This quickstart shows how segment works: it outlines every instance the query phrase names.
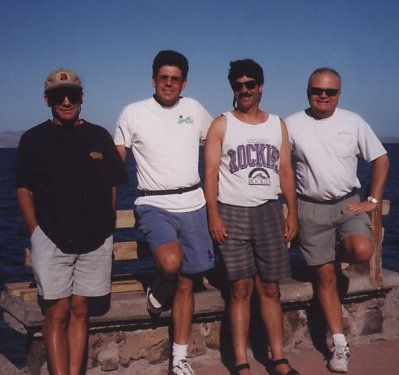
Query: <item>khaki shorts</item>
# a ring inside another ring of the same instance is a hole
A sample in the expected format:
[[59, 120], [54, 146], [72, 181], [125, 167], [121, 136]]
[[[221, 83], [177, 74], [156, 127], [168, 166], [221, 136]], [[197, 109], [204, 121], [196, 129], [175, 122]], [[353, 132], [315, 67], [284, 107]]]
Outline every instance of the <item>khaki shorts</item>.
[[37, 285], [39, 294], [46, 300], [60, 299], [75, 295], [90, 297], [102, 296], [110, 293], [111, 289], [112, 250], [113, 240], [112, 236], [108, 237], [103, 244], [97, 250], [82, 254], [67, 254], [62, 252], [47, 236], [38, 225], [32, 234], [31, 239], [32, 268]]
[[349, 203], [358, 202], [360, 201], [358, 194], [354, 196], [332, 205], [312, 203], [298, 199], [299, 236], [300, 248], [305, 258], [308, 265], [316, 266], [331, 262], [336, 259], [336, 247], [339, 242], [352, 235], [359, 234], [370, 237], [371, 222], [367, 213], [348, 213], [345, 208]]

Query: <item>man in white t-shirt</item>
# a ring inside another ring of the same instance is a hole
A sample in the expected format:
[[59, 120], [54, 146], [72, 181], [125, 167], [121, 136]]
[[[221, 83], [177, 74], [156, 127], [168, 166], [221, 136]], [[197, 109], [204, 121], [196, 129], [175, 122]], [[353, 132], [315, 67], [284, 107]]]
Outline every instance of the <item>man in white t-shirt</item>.
[[182, 54], [169, 50], [158, 52], [154, 60], [152, 82], [155, 92], [151, 98], [128, 105], [123, 110], [118, 119], [115, 136], [115, 143], [122, 158], [126, 159], [126, 147], [131, 149], [137, 165], [138, 197], [135, 202], [140, 227], [154, 255], [156, 264], [159, 270], [159, 276], [147, 291], [147, 307], [151, 314], [158, 314], [167, 307], [173, 298], [172, 309], [174, 336], [172, 373], [185, 375], [195, 373], [186, 361], [188, 340], [193, 310], [193, 275], [209, 270], [213, 267], [214, 259], [212, 244], [207, 228], [205, 200], [198, 172], [199, 144], [205, 137], [212, 119], [208, 112], [195, 100], [179, 96], [187, 83], [188, 61]]
[[[334, 372], [347, 372], [349, 363], [349, 348], [343, 333], [342, 310], [337, 288], [335, 253], [337, 237], [348, 259], [353, 263], [367, 263], [372, 255], [372, 245], [370, 235], [370, 220], [367, 214], [373, 210], [380, 204], [387, 177], [389, 162], [386, 151], [368, 124], [358, 114], [337, 108], [341, 90], [341, 76], [332, 68], [321, 68], [314, 71], [309, 78], [307, 92], [310, 108], [290, 116], [286, 119], [293, 156], [297, 185], [300, 247], [308, 264], [314, 268], [316, 279], [316, 293], [325, 315], [327, 324], [333, 339], [333, 346], [329, 363], [329, 369]], [[355, 190], [361, 186], [357, 177], [357, 158], [358, 154], [373, 165], [373, 169], [369, 197], [361, 202]]]

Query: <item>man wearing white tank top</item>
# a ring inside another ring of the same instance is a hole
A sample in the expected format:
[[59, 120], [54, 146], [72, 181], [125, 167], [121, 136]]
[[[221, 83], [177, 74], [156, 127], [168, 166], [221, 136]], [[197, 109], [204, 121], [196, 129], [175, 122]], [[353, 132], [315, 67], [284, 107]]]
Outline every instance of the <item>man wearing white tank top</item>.
[[[250, 316], [250, 305], [251, 295], [255, 286], [259, 296], [261, 313], [267, 334], [272, 356], [269, 372], [274, 374], [291, 375], [298, 374], [283, 357], [282, 342], [282, 311], [280, 302], [279, 281], [289, 275], [288, 249], [286, 245], [297, 233], [297, 217], [295, 183], [291, 163], [288, 136], [285, 124], [278, 116], [264, 112], [259, 108], [264, 80], [262, 68], [252, 60], [247, 59], [230, 62], [229, 81], [234, 93], [233, 110], [218, 117], [212, 124], [208, 132], [205, 148], [205, 196], [207, 201], [209, 228], [214, 241], [218, 243], [226, 266], [227, 276], [230, 283], [230, 317], [233, 346], [235, 357], [235, 373], [242, 375], [251, 373], [247, 358], [247, 344]], [[282, 190], [288, 208], [288, 216], [284, 222], [281, 206], [277, 199]]]

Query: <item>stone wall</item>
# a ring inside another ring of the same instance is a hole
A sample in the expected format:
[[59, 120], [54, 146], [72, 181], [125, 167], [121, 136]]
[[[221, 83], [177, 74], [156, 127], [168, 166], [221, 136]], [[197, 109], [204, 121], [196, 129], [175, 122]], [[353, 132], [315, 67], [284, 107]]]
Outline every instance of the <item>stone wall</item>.
[[[98, 328], [90, 333], [87, 374], [91, 375], [107, 373], [112, 374], [158, 375], [167, 373], [170, 351], [170, 327], [161, 323], [156, 327], [142, 327], [131, 329], [124, 327], [107, 332]], [[399, 288], [394, 288], [388, 293], [382, 292], [372, 295], [360, 295], [346, 299], [343, 308], [345, 330], [350, 344], [366, 343], [381, 339], [399, 338]], [[286, 352], [293, 352], [317, 349], [323, 353], [328, 350], [326, 343], [327, 329], [318, 305], [309, 302], [295, 305], [284, 304], [284, 347]], [[189, 345], [189, 356], [194, 364], [221, 360], [228, 366], [232, 360], [232, 350], [227, 318], [220, 314], [217, 318], [206, 321], [197, 320], [193, 325]], [[266, 339], [258, 309], [255, 300], [249, 340], [251, 349], [249, 356], [265, 357]], [[36, 339], [31, 343], [27, 363], [32, 374], [47, 374], [42, 341]]]

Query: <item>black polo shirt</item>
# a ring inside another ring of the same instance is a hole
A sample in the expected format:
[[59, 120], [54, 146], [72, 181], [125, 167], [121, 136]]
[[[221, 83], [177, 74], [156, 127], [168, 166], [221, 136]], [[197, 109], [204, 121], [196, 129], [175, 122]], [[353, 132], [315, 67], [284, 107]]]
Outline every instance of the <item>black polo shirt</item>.
[[115, 213], [112, 207], [112, 188], [127, 180], [124, 165], [117, 151], [111, 136], [104, 128], [84, 121], [82, 125], [67, 127], [54, 124], [49, 120], [23, 133], [19, 144], [16, 183], [17, 188], [28, 188], [33, 194], [36, 217], [39, 225], [46, 235], [65, 253], [82, 253], [91, 251], [99, 247], [113, 231], [115, 226]]

